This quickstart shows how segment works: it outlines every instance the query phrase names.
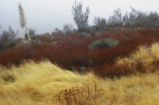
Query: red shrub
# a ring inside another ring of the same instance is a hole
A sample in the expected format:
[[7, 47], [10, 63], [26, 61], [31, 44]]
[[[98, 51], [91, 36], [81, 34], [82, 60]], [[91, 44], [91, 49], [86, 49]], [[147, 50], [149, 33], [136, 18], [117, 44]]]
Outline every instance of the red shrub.
[[110, 65], [106, 64], [103, 66], [99, 66], [95, 68], [93, 68], [93, 72], [98, 75], [104, 77], [106, 76], [111, 78], [115, 77], [119, 77], [125, 75], [123, 76], [128, 75], [129, 75], [134, 73], [135, 72], [126, 65], [127, 64], [121, 65]]
[[[159, 30], [141, 30], [133, 32], [129, 30], [128, 32], [124, 31], [116, 32], [109, 32], [98, 35], [93, 37], [81, 36], [77, 35], [59, 36], [41, 36], [41, 42], [36, 44], [34, 44], [27, 48], [17, 48], [11, 49], [7, 51], [0, 52], [0, 64], [4, 65], [13, 64], [19, 64], [24, 60], [29, 60], [40, 61], [44, 59], [47, 59], [54, 63], [58, 64], [62, 67], [70, 69], [75, 68], [79, 70], [80, 70], [81, 67], [89, 68], [93, 68], [95, 73], [96, 73], [103, 76], [125, 74], [129, 74], [126, 72], [130, 72], [125, 69], [125, 66], [118, 67], [114, 67], [113, 65], [116, 58], [128, 55], [136, 50], [137, 50], [138, 46], [146, 44], [148, 45], [156, 41], [159, 41], [159, 35], [154, 35], [159, 33]], [[95, 40], [100, 39], [102, 38], [111, 38], [119, 40], [120, 43], [116, 47], [103, 49], [101, 50], [92, 50], [88, 49], [89, 44]], [[153, 34], [149, 33], [153, 32]], [[48, 38], [51, 37], [50, 39]]]

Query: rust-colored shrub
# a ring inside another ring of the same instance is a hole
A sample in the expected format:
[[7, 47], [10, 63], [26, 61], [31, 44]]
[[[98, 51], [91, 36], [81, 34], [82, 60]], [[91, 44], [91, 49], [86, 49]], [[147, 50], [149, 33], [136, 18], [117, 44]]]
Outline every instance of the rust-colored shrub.
[[[154, 30], [135, 30], [134, 34], [129, 28], [129, 30], [126, 34], [126, 31], [124, 30], [116, 32], [117, 31], [108, 32], [92, 37], [76, 35], [58, 36], [53, 36], [45, 35], [40, 37], [40, 42], [36, 43], [34, 43], [28, 47], [19, 47], [11, 49], [7, 51], [0, 51], [0, 63], [1, 65], [20, 64], [22, 61], [27, 60], [33, 60], [37, 62], [46, 59], [50, 60], [53, 63], [57, 64], [62, 67], [65, 68], [72, 70], [75, 69], [79, 71], [84, 70], [84, 71], [88, 69], [89, 68], [94, 69], [94, 72], [100, 75], [113, 75], [113, 74], [117, 75], [119, 74], [116, 68], [121, 69], [121, 71], [119, 72], [123, 72], [123, 67], [125, 70], [125, 65], [119, 65], [122, 67], [114, 67], [115, 60], [119, 57], [124, 57], [137, 50], [139, 46], [144, 45], [148, 45], [148, 47], [151, 43], [158, 42], [159, 40], [159, 35], [154, 35], [148, 34], [149, 31], [155, 33], [153, 34], [158, 34], [158, 30], [152, 31]], [[120, 43], [116, 46], [111, 48], [107, 48], [99, 50], [98, 49], [92, 50], [91, 51], [88, 47], [92, 42], [102, 38], [112, 38], [120, 41]], [[105, 66], [111, 68], [110, 70], [105, 69]], [[100, 69], [95, 69], [98, 68]]]

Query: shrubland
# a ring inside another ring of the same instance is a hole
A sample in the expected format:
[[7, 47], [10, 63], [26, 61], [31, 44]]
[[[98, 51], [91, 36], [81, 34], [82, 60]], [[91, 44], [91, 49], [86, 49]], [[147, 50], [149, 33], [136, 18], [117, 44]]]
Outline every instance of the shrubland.
[[[106, 32], [93, 37], [77, 35], [77, 34], [70, 35], [64, 36], [57, 36], [49, 35], [39, 36], [38, 41], [36, 42], [20, 46], [4, 51], [0, 51], [0, 64], [5, 66], [9, 66], [13, 64], [19, 65], [22, 61], [32, 60], [36, 62], [39, 62], [45, 59], [47, 59], [53, 63], [58, 65], [61, 67], [71, 70], [75, 70], [80, 72], [84, 70], [84, 72], [88, 71], [92, 69], [97, 73], [101, 75], [103, 75], [103, 69], [106, 65], [111, 67], [108, 68], [110, 68], [114, 67], [115, 60], [119, 57], [123, 57], [127, 56], [131, 53], [135, 52], [138, 48], [138, 47], [142, 45], [146, 45], [148, 46], [155, 42], [159, 40], [158, 32], [159, 33], [158, 29], [147, 29], [132, 31], [126, 31], [127, 29], [125, 30], [109, 32]], [[90, 49], [89, 46], [94, 42], [100, 39], [105, 39], [103, 38], [113, 39], [117, 41], [119, 41], [118, 45], [112, 47], [100, 49]]]
[[85, 12], [83, 12], [83, 7], [82, 2], [76, 2], [72, 7], [72, 11], [75, 22], [77, 26], [77, 31], [71, 24], [67, 24], [63, 27], [63, 31], [57, 28], [51, 33], [46, 33], [42, 35], [37, 35], [33, 29], [29, 29], [27, 28], [22, 6], [19, 3], [20, 21], [23, 33], [23, 39], [15, 37], [18, 33], [11, 28], [8, 30], [3, 32], [0, 38], [0, 105], [158, 105], [159, 103], [158, 99], [159, 87], [158, 83], [159, 77], [159, 55], [158, 57], [159, 49], [159, 14], [156, 12], [145, 13], [131, 8], [131, 12], [123, 14], [120, 9], [115, 10], [113, 15], [107, 19], [98, 17], [94, 18], [95, 25], [89, 26], [88, 22], [90, 10], [87, 6]]
[[96, 67], [94, 71], [95, 71], [95, 74], [98, 74], [102, 76], [115, 77], [115, 76], [120, 77], [124, 75], [130, 75], [138, 73], [152, 73], [158, 71], [159, 60], [158, 57], [159, 49], [159, 45], [158, 43], [154, 43], [150, 46], [146, 45], [142, 46], [139, 47], [138, 50], [126, 57], [120, 57], [116, 59], [115, 63], [111, 65], [107, 64], [103, 65], [105, 66]]

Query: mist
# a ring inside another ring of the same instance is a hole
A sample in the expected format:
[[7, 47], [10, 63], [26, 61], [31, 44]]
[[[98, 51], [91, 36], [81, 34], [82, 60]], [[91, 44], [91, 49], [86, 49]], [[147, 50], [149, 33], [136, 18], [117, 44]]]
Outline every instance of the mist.
[[[27, 23], [27, 27], [31, 28], [36, 30], [37, 33], [41, 33], [52, 32], [56, 27], [62, 29], [64, 24], [71, 24], [75, 26], [71, 10], [72, 6], [73, 5], [75, 1], [73, 0], [19, 0], [21, 3], [23, 7]], [[89, 24], [93, 24], [93, 20], [95, 16], [103, 17], [104, 18], [108, 18], [112, 13], [114, 9], [119, 8], [124, 12], [132, 7], [136, 9], [137, 10], [150, 12], [148, 11], [155, 11], [159, 12], [158, 4], [159, 2], [156, 0], [146, 0], [148, 1], [142, 0], [130, 0], [132, 1], [124, 0], [84, 0], [83, 1], [84, 6], [89, 6], [90, 8], [90, 13]], [[21, 34], [19, 22], [18, 0], [0, 0], [0, 11], [1, 17], [0, 21], [1, 31], [8, 28], [10, 26], [14, 29], [20, 31]], [[82, 0], [78, 0], [76, 1], [80, 1]]]

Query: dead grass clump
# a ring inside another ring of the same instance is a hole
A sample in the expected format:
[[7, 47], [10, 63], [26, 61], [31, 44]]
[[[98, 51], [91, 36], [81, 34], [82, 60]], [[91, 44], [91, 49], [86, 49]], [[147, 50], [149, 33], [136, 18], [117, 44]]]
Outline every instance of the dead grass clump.
[[56, 94], [55, 98], [56, 97], [57, 102], [58, 102], [63, 105], [98, 105], [102, 103], [104, 98], [103, 99], [104, 94], [105, 94], [103, 89], [99, 88], [97, 84], [95, 82], [93, 83], [86, 82], [88, 83], [84, 83], [82, 87], [71, 87], [73, 88], [63, 90], [57, 94]]
[[139, 47], [139, 49], [135, 52], [131, 54], [130, 55], [130, 56], [122, 58], [119, 58], [116, 63], [116, 65], [126, 64], [130, 67], [129, 68], [137, 72], [145, 72], [143, 73], [150, 72], [154, 72], [159, 69], [159, 55], [158, 57], [159, 51], [159, 43], [155, 43], [150, 46], [151, 47], [143, 46]]

